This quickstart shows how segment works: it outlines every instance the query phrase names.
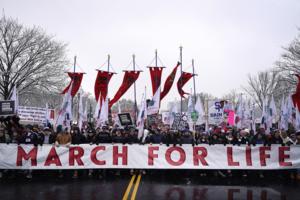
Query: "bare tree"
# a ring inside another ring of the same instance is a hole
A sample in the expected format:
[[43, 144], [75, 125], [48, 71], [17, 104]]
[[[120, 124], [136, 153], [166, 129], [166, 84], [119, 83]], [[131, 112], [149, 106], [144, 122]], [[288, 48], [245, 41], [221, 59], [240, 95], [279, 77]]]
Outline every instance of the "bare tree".
[[278, 72], [274, 71], [263, 71], [265, 72], [260, 72], [255, 76], [248, 75], [248, 86], [243, 88], [248, 94], [251, 98], [252, 97], [256, 104], [261, 108], [262, 108], [263, 101], [265, 98], [269, 98], [272, 94], [274, 97], [275, 101], [279, 102], [279, 100], [282, 96], [282, 84], [281, 77]]
[[54, 40], [52, 36], [47, 35], [41, 28], [37, 27], [28, 28], [22, 25], [16, 20], [3, 16], [0, 20], [0, 94], [4, 99], [8, 99], [15, 84], [20, 95], [28, 93], [29, 94], [33, 91], [45, 91], [52, 92], [62, 88], [63, 80], [65, 79], [65, 75], [63, 75], [63, 67], [66, 63], [65, 52], [66, 45], [60, 42]]
[[228, 93], [224, 95], [221, 99], [225, 100], [229, 100], [229, 103], [230, 101], [235, 108], [238, 101], [240, 94], [241, 93], [239, 93], [234, 89], [232, 90]]
[[279, 61], [276, 62], [277, 68], [277, 70], [281, 73], [282, 79], [282, 80], [287, 82], [286, 85], [288, 85], [288, 89], [291, 86], [295, 86], [297, 83], [297, 78], [293, 75], [296, 74], [300, 74], [300, 33], [290, 44], [288, 47], [284, 47], [284, 52], [281, 57]]

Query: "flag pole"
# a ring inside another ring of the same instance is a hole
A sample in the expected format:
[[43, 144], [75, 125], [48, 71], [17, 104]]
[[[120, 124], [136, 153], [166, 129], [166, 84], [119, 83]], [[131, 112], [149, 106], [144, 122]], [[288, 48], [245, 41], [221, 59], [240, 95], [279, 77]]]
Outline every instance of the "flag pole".
[[196, 91], [195, 76], [196, 76], [194, 68], [194, 59], [192, 59], [192, 63], [193, 77], [193, 82], [194, 96], [194, 102], [196, 102]]
[[[178, 47], [180, 48], [180, 64], [181, 62], [180, 69], [181, 75], [179, 76], [182, 77], [183, 70], [182, 67], [183, 63], [182, 62], [182, 51], [183, 47], [182, 46]], [[182, 103], [183, 105], [182, 97], [181, 95], [180, 100], [180, 113], [182, 116], [182, 110], [183, 106]], [[182, 85], [182, 78], [181, 77], [180, 84]]]
[[155, 53], [155, 66], [158, 67], [158, 53], [156, 48]]
[[[73, 69], [73, 73], [77, 72], [76, 71], [76, 65], [77, 57], [75, 54], [74, 58]], [[74, 109], [74, 98], [72, 95], [71, 104], [71, 108], [73, 114]], [[73, 85], [74, 81], [72, 79], [73, 82], [71, 86], [73, 87]], [[77, 113], [75, 112], [74, 112], [75, 115]]]
[[[136, 125], [137, 110], [137, 106], [136, 95], [136, 84], [134, 81], [134, 124]], [[135, 72], [135, 54], [132, 55], [133, 61], [133, 69]]]
[[[158, 57], [157, 48], [155, 51], [155, 66], [158, 67]], [[155, 88], [157, 85], [157, 77], [155, 77]], [[155, 92], [156, 92], [156, 91], [155, 90]]]
[[[108, 62], [107, 68], [108, 74], [110, 70], [110, 55], [109, 53], [107, 57], [108, 57], [107, 63]], [[110, 124], [111, 120], [110, 122], [111, 116], [111, 108], [109, 108], [108, 111], [108, 124]], [[105, 100], [106, 102], [106, 97], [108, 100], [108, 79], [106, 85], [107, 89], [106, 90], [107, 92]]]

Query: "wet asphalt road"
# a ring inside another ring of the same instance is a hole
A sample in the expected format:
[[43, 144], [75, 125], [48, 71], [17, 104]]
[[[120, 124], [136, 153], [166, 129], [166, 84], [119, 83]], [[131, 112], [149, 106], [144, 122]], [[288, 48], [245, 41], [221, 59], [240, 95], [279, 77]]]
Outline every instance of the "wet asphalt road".
[[286, 179], [265, 179], [251, 178], [243, 179], [238, 177], [228, 178], [202, 177], [193, 175], [188, 177], [185, 172], [180, 170], [176, 172], [170, 171], [163, 171], [158, 174], [147, 173], [146, 175], [138, 175], [132, 176], [127, 173], [117, 176], [109, 174], [106, 178], [101, 179], [84, 177], [74, 180], [70, 176], [60, 179], [53, 174], [47, 175], [36, 175], [29, 181], [19, 177], [15, 178], [7, 178], [0, 180], [0, 200], [12, 200], [16, 199], [21, 200], [76, 200], [83, 199], [87, 200], [106, 199], [140, 199], [144, 200], [161, 199], [182, 199], [208, 200], [212, 199], [223, 200], [243, 199], [250, 200], [258, 199], [263, 200], [282, 200], [291, 199], [300, 200], [300, 182], [291, 181]]

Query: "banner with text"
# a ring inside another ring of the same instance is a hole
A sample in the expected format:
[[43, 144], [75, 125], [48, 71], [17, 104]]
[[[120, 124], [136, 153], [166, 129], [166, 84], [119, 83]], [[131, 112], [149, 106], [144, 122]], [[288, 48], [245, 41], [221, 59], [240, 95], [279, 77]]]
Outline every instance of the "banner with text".
[[67, 147], [63, 146], [56, 147], [51, 145], [45, 145], [36, 147], [32, 145], [0, 144], [0, 169], [53, 169], [116, 168], [143, 169], [257, 169], [261, 170], [268, 169], [285, 169], [300, 168], [300, 145], [290, 146], [282, 146], [278, 145], [266, 146], [242, 146], [206, 145], [194, 146], [188, 145], [176, 146], [156, 145], [133, 145], [111, 144], [95, 145], [85, 144]]
[[32, 123], [41, 124], [46, 123], [46, 120], [49, 119], [51, 124], [52, 122], [53, 124], [54, 116], [54, 110], [52, 109], [48, 109], [48, 113], [46, 108], [34, 107], [19, 106], [18, 109], [18, 116], [20, 117], [20, 121], [23, 123]]

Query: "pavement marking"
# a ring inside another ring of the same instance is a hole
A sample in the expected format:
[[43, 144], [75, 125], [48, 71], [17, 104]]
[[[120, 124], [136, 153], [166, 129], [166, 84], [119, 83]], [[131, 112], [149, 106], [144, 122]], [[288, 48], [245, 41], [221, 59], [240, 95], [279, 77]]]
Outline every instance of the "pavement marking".
[[134, 189], [131, 196], [131, 200], [135, 200], [138, 188], [139, 188], [139, 186], [141, 178], [141, 174], [139, 174], [135, 184]]
[[129, 183], [129, 185], [128, 185], [123, 197], [122, 200], [127, 200], [128, 198], [128, 196], [131, 190], [133, 183], [135, 179], [136, 175], [133, 175]]

